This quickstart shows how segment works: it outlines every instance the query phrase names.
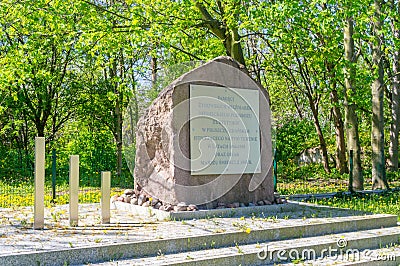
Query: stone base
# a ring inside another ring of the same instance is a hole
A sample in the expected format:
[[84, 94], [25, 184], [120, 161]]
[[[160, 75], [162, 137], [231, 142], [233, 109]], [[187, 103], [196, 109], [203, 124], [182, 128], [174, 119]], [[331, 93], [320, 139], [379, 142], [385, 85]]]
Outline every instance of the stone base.
[[151, 217], [156, 218], [159, 220], [183, 220], [198, 219], [218, 217], [231, 217], [250, 216], [250, 215], [263, 213], [266, 217], [269, 216], [276, 215], [277, 213], [286, 212], [298, 211], [300, 207], [298, 203], [293, 202], [275, 205], [254, 206], [233, 208], [227, 208], [204, 210], [191, 211], [171, 212], [159, 210], [155, 209], [151, 207], [145, 207], [122, 202], [116, 201], [111, 204], [112, 208], [117, 210], [129, 212], [135, 215], [143, 217]]

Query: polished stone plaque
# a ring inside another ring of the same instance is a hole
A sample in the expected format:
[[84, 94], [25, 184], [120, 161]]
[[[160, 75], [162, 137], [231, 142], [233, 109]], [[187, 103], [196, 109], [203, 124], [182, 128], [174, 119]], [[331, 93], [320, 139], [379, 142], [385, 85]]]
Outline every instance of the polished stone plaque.
[[260, 137], [259, 114], [259, 92], [256, 88], [243, 89], [200, 85], [190, 84], [190, 137], [191, 175], [226, 174], [257, 173], [261, 173], [260, 162]]

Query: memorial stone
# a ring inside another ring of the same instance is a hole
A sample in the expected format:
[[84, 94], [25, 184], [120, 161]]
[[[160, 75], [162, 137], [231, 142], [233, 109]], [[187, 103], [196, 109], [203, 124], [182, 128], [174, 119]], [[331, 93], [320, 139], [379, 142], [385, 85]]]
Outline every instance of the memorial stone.
[[215, 208], [219, 203], [232, 204], [255, 204], [262, 201], [274, 202], [271, 130], [271, 117], [268, 92], [249, 76], [239, 63], [228, 57], [219, 57], [181, 76], [164, 89], [145, 112], [137, 124], [136, 139], [136, 154], [134, 176], [135, 190], [143, 192], [150, 197], [156, 197], [165, 204], [177, 205], [182, 202], [196, 205], [202, 208]]

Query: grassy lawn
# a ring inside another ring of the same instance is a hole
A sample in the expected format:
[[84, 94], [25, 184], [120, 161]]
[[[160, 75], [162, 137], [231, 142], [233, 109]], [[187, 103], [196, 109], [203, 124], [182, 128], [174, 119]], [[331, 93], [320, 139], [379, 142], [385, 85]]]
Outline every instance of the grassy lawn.
[[344, 208], [346, 208], [374, 213], [380, 213], [393, 214], [398, 216], [398, 220], [400, 221], [400, 191], [393, 192], [389, 191], [381, 194], [370, 194], [366, 195], [364, 194], [348, 195], [340, 194], [332, 198], [326, 199], [314, 199], [309, 201], [309, 202], [321, 205]]
[[[315, 204], [335, 207], [344, 208], [375, 213], [384, 213], [397, 215], [400, 222], [400, 191], [393, 192], [389, 191], [381, 194], [369, 194], [367, 195], [363, 194], [347, 195], [339, 193], [337, 196], [327, 199], [314, 199], [307, 201]], [[333, 192], [343, 192], [348, 191], [348, 184], [347, 180], [339, 180], [335, 179], [325, 180], [316, 180], [310, 179], [305, 181], [296, 181], [288, 183], [280, 183], [277, 187], [280, 194], [285, 195], [289, 195], [302, 194], [313, 194]], [[371, 189], [372, 184], [371, 180], [367, 180], [365, 184], [365, 189]], [[390, 183], [391, 187], [400, 187], [400, 182], [397, 180]]]
[[[333, 192], [341, 192], [348, 191], [348, 181], [341, 179], [326, 179], [328, 180], [306, 179], [308, 180], [294, 181], [282, 183], [278, 183], [277, 187], [278, 191], [281, 195], [308, 194], [313, 194]], [[372, 186], [372, 182], [368, 179], [365, 183], [365, 190], [371, 190]], [[394, 181], [390, 183], [392, 188], [396, 187], [400, 187], [400, 181]]]
[[338, 192], [347, 191], [348, 183], [344, 180], [319, 180], [309, 179], [302, 181], [293, 181], [285, 183], [278, 183], [277, 188], [278, 192], [282, 195], [307, 194], [314, 194], [332, 192]]
[[[16, 185], [10, 185], [6, 183], [0, 181], [0, 207], [5, 208], [13, 208], [25, 206], [32, 206], [34, 202], [34, 189], [33, 184], [29, 183], [20, 183]], [[101, 195], [99, 187], [86, 187], [80, 188], [79, 197], [79, 203], [95, 203], [100, 202]], [[56, 198], [55, 203], [58, 204], [67, 204], [69, 201], [69, 189], [67, 185], [56, 186]], [[51, 207], [54, 203], [52, 201], [52, 187], [48, 183], [45, 187], [45, 203], [46, 207]], [[112, 188], [111, 195], [119, 193], [124, 189], [118, 188]]]

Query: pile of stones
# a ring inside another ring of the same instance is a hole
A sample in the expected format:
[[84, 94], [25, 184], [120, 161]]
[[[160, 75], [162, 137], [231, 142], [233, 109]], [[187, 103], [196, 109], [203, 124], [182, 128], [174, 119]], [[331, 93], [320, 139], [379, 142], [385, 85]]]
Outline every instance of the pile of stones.
[[227, 204], [222, 202], [219, 202], [217, 205], [216, 209], [229, 208], [247, 207], [258, 206], [270, 205], [277, 204], [282, 204], [287, 203], [287, 200], [286, 199], [281, 197], [279, 193], [274, 193], [274, 201], [272, 202], [268, 200], [260, 200], [255, 203], [251, 202], [246, 204], [237, 202]]
[[[197, 211], [198, 207], [193, 204], [186, 204], [185, 202], [181, 202], [176, 205], [169, 204], [163, 202], [157, 198], [149, 195], [142, 191], [136, 191], [132, 189], [126, 189], [122, 195], [115, 195], [111, 198], [111, 202], [119, 201], [130, 204], [135, 205], [146, 207], [151, 207], [159, 210], [171, 212], [190, 211]], [[273, 202], [266, 200], [261, 200], [255, 203], [239, 203], [241, 202], [227, 203], [219, 202], [216, 207], [216, 209], [231, 208], [245, 207], [258, 206], [278, 204], [282, 204], [287, 203], [287, 200], [279, 195], [279, 193], [274, 193], [274, 200]]]
[[150, 207], [164, 211], [173, 211], [177, 212], [182, 211], [194, 211], [198, 210], [198, 206], [191, 204], [187, 204], [183, 202], [176, 205], [167, 204], [158, 199], [147, 194], [142, 191], [136, 191], [132, 189], [126, 189], [122, 195], [114, 195], [111, 199], [112, 202], [117, 201], [123, 202], [135, 205], [146, 207]]

